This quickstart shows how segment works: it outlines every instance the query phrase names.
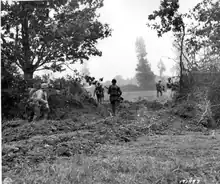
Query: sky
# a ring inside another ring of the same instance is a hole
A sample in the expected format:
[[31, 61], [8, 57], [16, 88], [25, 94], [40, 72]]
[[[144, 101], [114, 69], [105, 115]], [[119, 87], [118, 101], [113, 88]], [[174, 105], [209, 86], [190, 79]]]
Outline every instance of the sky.
[[[124, 78], [131, 78], [135, 76], [135, 69], [138, 62], [137, 59], [135, 49], [135, 42], [137, 37], [142, 36], [145, 41], [148, 60], [154, 73], [158, 75], [159, 73], [157, 66], [158, 61], [162, 59], [166, 66], [166, 70], [165, 75], [172, 75], [171, 69], [174, 64], [173, 60], [167, 58], [175, 58], [176, 56], [174, 50], [173, 52], [171, 34], [165, 34], [162, 38], [158, 38], [156, 31], [149, 29], [146, 24], [148, 19], [148, 15], [159, 8], [160, 0], [104, 0], [104, 6], [99, 10], [100, 16], [100, 20], [104, 23], [108, 23], [113, 30], [112, 36], [99, 41], [96, 47], [102, 51], [102, 57], [91, 57], [87, 62], [91, 75], [97, 78], [104, 77], [104, 80], [110, 80], [117, 75], [120, 75]], [[180, 12], [185, 13], [202, 0], [180, 0]], [[65, 72], [52, 74], [55, 77], [60, 77], [67, 74], [71, 74], [71, 70], [67, 69]], [[71, 66], [72, 69], [81, 69], [81, 64], [76, 64]]]

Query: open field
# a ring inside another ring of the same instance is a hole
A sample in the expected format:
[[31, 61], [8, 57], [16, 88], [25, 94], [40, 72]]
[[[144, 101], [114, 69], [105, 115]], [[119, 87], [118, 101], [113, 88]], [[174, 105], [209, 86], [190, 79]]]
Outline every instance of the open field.
[[[131, 101], [135, 101], [140, 97], [150, 100], [154, 100], [157, 99], [156, 94], [156, 90], [152, 90], [154, 91], [134, 91], [128, 92], [122, 91], [123, 94], [122, 95], [125, 100]], [[107, 91], [105, 88], [105, 94], [104, 98], [105, 100], [109, 100], [109, 94], [108, 96]], [[91, 88], [87, 88], [87, 92], [88, 90], [93, 96], [94, 90], [94, 89], [92, 86]], [[160, 97], [160, 99], [167, 98], [168, 94], [167, 92], [164, 92], [162, 97]]]
[[[207, 135], [207, 130], [194, 124], [189, 121], [184, 121], [178, 117], [171, 115], [168, 110], [163, 109], [155, 111], [143, 109], [141, 117], [137, 117], [129, 108], [120, 113], [116, 118], [102, 118], [94, 114], [80, 115], [68, 120], [62, 121], [52, 121], [33, 123], [28, 124], [21, 121], [9, 122], [3, 126], [3, 180], [7, 177], [13, 179], [11, 183], [68, 184], [74, 183], [85, 184], [94, 183], [101, 184], [130, 183], [149, 184], [153, 183], [162, 184], [180, 184], [182, 180], [186, 180], [192, 178], [200, 184], [216, 184], [220, 182], [220, 138], [219, 131], [216, 131], [216, 136]], [[126, 117], [123, 113], [127, 113]]]
[[[142, 99], [153, 100], [157, 99], [156, 92], [157, 91], [135, 91], [131, 92], [123, 92], [122, 96], [124, 99], [125, 100], [132, 101], [136, 101], [140, 96]], [[159, 97], [159, 100], [163, 100], [169, 98], [168, 95], [168, 93], [166, 92], [164, 92], [162, 97]], [[109, 96], [106, 92], [105, 95], [105, 100], [109, 100]]]
[[186, 180], [192, 178], [198, 182], [196, 183], [216, 184], [220, 182], [220, 138], [218, 135], [217, 139], [211, 139], [199, 133], [190, 133], [187, 135], [177, 135], [145, 136], [140, 138], [134, 142], [116, 145], [106, 144], [100, 146], [92, 156], [82, 155], [75, 155], [74, 157], [58, 158], [54, 163], [44, 162], [35, 167], [24, 167], [17, 176], [12, 179], [18, 181], [26, 181], [26, 183], [32, 183], [32, 181], [40, 183], [61, 183], [59, 184], [83, 183], [118, 184], [125, 184], [129, 183], [133, 184], [137, 183], [142, 184], [150, 184], [155, 183], [166, 184], [170, 183], [175, 184], [181, 183], [180, 181]]

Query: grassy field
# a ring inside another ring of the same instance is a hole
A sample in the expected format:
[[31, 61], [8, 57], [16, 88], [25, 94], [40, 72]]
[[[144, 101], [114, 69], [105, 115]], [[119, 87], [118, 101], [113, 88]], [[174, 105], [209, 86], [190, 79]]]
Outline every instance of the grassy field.
[[[156, 92], [155, 90], [153, 91], [138, 91], [126, 92], [122, 91], [123, 93], [122, 95], [125, 100], [133, 101], [139, 98], [140, 97], [145, 98], [149, 100], [153, 100], [157, 98], [156, 96]], [[107, 91], [105, 88], [105, 98], [103, 99], [108, 100], [109, 100], [109, 94], [108, 96]], [[93, 96], [94, 90], [94, 88], [89, 88], [87, 89]], [[165, 92], [162, 98], [166, 97], [167, 99], [167, 93]]]
[[140, 97], [150, 100], [152, 100], [156, 99], [156, 91], [135, 91], [133, 92], [123, 92], [123, 98], [126, 100], [132, 101], [136, 100]]
[[172, 136], [168, 135], [156, 136], [145, 136], [138, 139], [137, 141], [126, 144], [115, 145], [108, 144], [102, 145], [96, 150], [97, 152], [91, 156], [81, 154], [70, 157], [58, 157], [54, 163], [47, 162], [43, 162], [33, 168], [25, 164], [19, 171], [15, 171], [7, 174], [8, 177], [13, 178], [14, 183], [29, 183], [70, 184], [74, 183], [85, 184], [93, 183], [112, 184], [118, 183], [119, 184], [126, 183], [137, 184], [150, 184], [154, 183], [167, 184], [178, 184], [183, 180], [190, 180], [191, 177], [194, 180], [200, 181], [199, 184], [218, 184], [220, 180], [219, 174], [220, 158], [219, 150], [220, 144], [220, 140], [219, 136], [214, 140], [203, 135], [191, 133], [187, 135]]
[[[92, 183], [97, 184], [180, 184], [184, 183], [191, 184], [220, 184], [220, 133], [218, 129], [213, 137], [208, 130], [199, 126], [192, 122], [170, 114], [169, 109], [162, 109], [155, 111], [148, 109], [143, 109], [143, 114], [138, 118], [131, 109], [127, 108], [120, 112], [122, 116], [103, 118], [97, 115], [87, 113], [77, 113], [72, 119], [59, 121], [47, 121], [39, 123], [27, 123], [16, 121], [3, 124], [2, 137], [3, 146], [2, 153], [3, 167], [2, 171], [3, 175], [3, 179], [10, 178], [12, 182], [10, 184], [18, 183], [23, 184], [35, 183], [44, 184], [88, 184]], [[122, 94], [126, 101], [139, 96], [151, 99], [155, 99], [155, 91], [148, 91], [146, 92], [131, 92]]]
[[18, 182], [34, 183], [67, 184], [77, 183], [82, 184], [96, 183], [99, 184], [129, 184], [149, 184], [155, 183], [166, 184], [177, 184], [182, 183], [179, 181], [194, 179], [200, 184], [218, 184], [220, 181], [219, 165], [220, 167], [220, 137], [214, 140], [210, 139], [203, 135], [191, 133], [186, 136], [185, 135], [173, 136], [168, 135], [158, 136], [146, 136], [139, 138], [136, 142], [132, 142], [127, 144], [115, 145], [102, 145], [93, 156], [79, 155], [69, 158], [58, 158], [55, 163], [51, 164], [49, 162], [45, 162], [34, 168], [24, 167], [16, 178], [12, 178]]
[[[132, 101], [136, 101], [139, 97], [149, 100], [153, 100], [158, 99], [156, 95], [156, 91], [135, 91], [131, 92], [123, 92], [122, 96], [125, 100]], [[166, 92], [164, 92], [162, 97], [159, 97], [160, 100], [163, 100], [169, 98], [168, 95], [168, 93]], [[106, 92], [105, 94], [105, 100], [108, 100], [109, 98], [109, 96]]]

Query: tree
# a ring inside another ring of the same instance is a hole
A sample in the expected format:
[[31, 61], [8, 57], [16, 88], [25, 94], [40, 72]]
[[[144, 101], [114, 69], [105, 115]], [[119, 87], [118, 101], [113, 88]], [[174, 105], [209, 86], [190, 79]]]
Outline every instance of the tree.
[[55, 1], [17, 1], [10, 4], [6, 1], [1, 1], [1, 8], [2, 40], [2, 55], [14, 63], [23, 71], [25, 79], [32, 79], [34, 71], [41, 70], [63, 71], [63, 64], [73, 63], [77, 61], [81, 61], [88, 60], [91, 55], [96, 56], [101, 56], [102, 53], [96, 48], [96, 44], [99, 39], [103, 39], [111, 35], [111, 31], [108, 25], [98, 21], [98, 16], [96, 10], [103, 6], [103, 0], [69, 0], [57, 0]]
[[179, 66], [180, 70], [180, 91], [182, 90], [183, 82], [183, 73], [185, 69], [184, 67], [183, 60], [183, 55], [184, 41], [186, 33], [184, 21], [183, 22], [184, 15], [179, 13], [178, 11], [179, 7], [179, 3], [178, 0], [173, 1], [167, 0], [162, 0], [158, 11], [154, 11], [153, 14], [149, 15], [148, 19], [149, 21], [153, 21], [153, 23], [146, 24], [151, 28], [156, 30], [159, 37], [160, 37], [165, 33], [170, 32], [168, 31], [173, 31], [177, 40], [179, 40], [180, 46]]
[[[175, 37], [174, 46], [179, 53], [180, 85], [180, 91], [183, 86], [183, 76], [184, 72], [189, 72], [196, 68], [200, 70], [207, 71], [220, 71], [219, 55], [220, 47], [220, 5], [219, 1], [209, 0], [204, 0], [196, 5], [190, 12], [186, 14], [182, 14], [178, 12], [179, 6], [178, 0], [174, 1], [162, 0], [158, 11], [154, 11], [148, 18], [153, 23], [147, 25], [156, 30], [159, 36], [161, 36], [165, 33], [171, 31], [173, 32]], [[186, 19], [191, 23], [186, 23]], [[158, 17], [160, 21], [158, 23]]]
[[136, 70], [137, 71], [136, 76], [138, 83], [139, 84], [141, 88], [146, 89], [151, 88], [153, 83], [154, 83], [155, 76], [153, 72], [152, 73], [151, 68], [146, 57], [147, 55], [145, 43], [143, 38], [141, 37], [140, 37], [136, 39], [136, 50], [137, 54], [138, 62]]
[[160, 76], [161, 78], [163, 74], [166, 70], [166, 68], [164, 62], [160, 59], [160, 60], [157, 65], [157, 66], [159, 70]]
[[188, 32], [191, 36], [190, 38], [186, 39], [186, 46], [187, 44], [186, 52], [190, 54], [191, 55], [200, 55], [199, 60], [201, 61], [197, 61], [197, 65], [196, 67], [201, 69], [204, 70], [219, 70], [220, 68], [219, 60], [220, 58], [219, 51], [220, 53], [220, 3], [219, 1], [207, 0], [203, 0], [203, 1], [197, 4], [187, 16], [189, 18], [192, 20], [192, 25], [188, 28]]

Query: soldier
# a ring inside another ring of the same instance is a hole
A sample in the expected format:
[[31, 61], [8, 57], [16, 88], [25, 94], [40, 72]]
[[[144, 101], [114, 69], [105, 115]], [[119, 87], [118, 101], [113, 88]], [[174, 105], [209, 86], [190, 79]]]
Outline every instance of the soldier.
[[172, 87], [171, 77], [168, 78], [167, 87], [169, 89], [173, 88]]
[[159, 80], [158, 83], [156, 83], [157, 97], [159, 97], [159, 93], [161, 97], [162, 95], [163, 87], [161, 83], [161, 80]]
[[101, 103], [102, 93], [102, 87], [99, 82], [98, 84], [97, 82], [97, 84], [94, 91], [94, 97], [96, 95], [98, 103]]
[[167, 93], [169, 98], [171, 99], [172, 97], [172, 84], [173, 86], [171, 79], [171, 77], [168, 78], [167, 87]]
[[30, 97], [29, 101], [30, 105], [33, 109], [34, 113], [34, 116], [33, 121], [39, 120], [39, 119], [42, 113], [44, 117], [44, 119], [47, 119], [49, 111], [48, 96], [47, 92], [48, 86], [48, 84], [46, 83], [42, 83], [41, 86], [41, 88], [35, 91]]
[[120, 98], [120, 97], [122, 94], [120, 87], [119, 88], [116, 84], [117, 82], [114, 78], [112, 81], [112, 85], [110, 85], [108, 89], [108, 93], [110, 96], [110, 101], [112, 108], [113, 115], [115, 116], [116, 106], [118, 105]]
[[104, 88], [101, 84], [101, 103], [104, 102]]

